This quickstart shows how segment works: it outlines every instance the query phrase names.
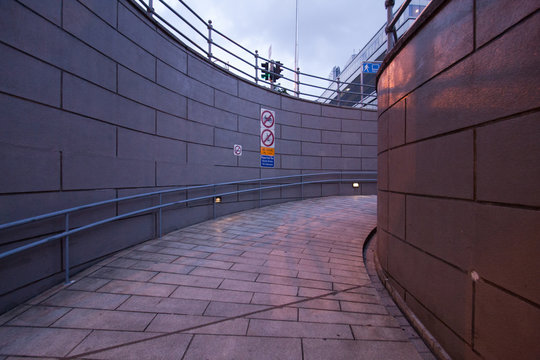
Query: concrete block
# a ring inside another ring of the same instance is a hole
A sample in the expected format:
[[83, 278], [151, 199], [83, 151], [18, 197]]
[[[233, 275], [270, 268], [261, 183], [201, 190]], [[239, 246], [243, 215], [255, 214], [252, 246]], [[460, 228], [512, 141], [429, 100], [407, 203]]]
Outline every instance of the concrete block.
[[78, 2], [68, 1], [63, 3], [63, 28], [67, 31], [99, 51], [105, 54], [119, 63], [149, 79], [155, 79], [155, 58], [149, 54], [112, 28], [105, 22]]
[[[297, 127], [285, 126], [281, 126], [281, 138], [288, 140], [306, 141], [317, 142], [321, 142], [321, 130], [309, 129], [305, 129]], [[329, 141], [324, 141], [327, 142]]]
[[386, 113], [388, 117], [388, 144], [389, 148], [392, 148], [401, 145], [405, 144], [405, 103], [406, 99], [403, 99], [390, 108]]
[[39, 0], [22, 0], [20, 2], [28, 7], [55, 24], [61, 27], [61, 18], [62, 0], [50, 0], [46, 2]]
[[238, 128], [238, 115], [228, 112], [188, 99], [188, 119], [197, 122], [217, 127], [236, 131]]
[[118, 6], [118, 31], [126, 36], [140, 46], [167, 64], [184, 73], [187, 73], [187, 56], [186, 51], [176, 44], [165, 35], [160, 32], [156, 31], [155, 25], [151, 24], [148, 20], [135, 12], [132, 7], [128, 8], [121, 3]]
[[187, 164], [183, 162], [160, 162], [162, 161], [156, 163], [156, 170], [157, 186], [176, 186], [185, 185], [215, 183], [215, 172], [216, 170], [214, 166], [209, 164]]
[[307, 114], [319, 116], [322, 114], [322, 105], [310, 101], [306, 101], [283, 96], [282, 99], [282, 104], [281, 109], [284, 110], [303, 114]]
[[[238, 166], [241, 167], [245, 167], [260, 168], [260, 151], [243, 151], [243, 152], [242, 156], [238, 157]], [[275, 158], [275, 167], [277, 164], [277, 162]]]
[[[479, 0], [476, 4], [476, 43], [478, 48], [506, 30], [527, 16], [540, 8], [539, 4], [534, 0], [529, 0], [523, 1], [517, 6], [510, 0], [499, 1], [495, 2], [487, 0]], [[506, 11], [511, 8], [513, 11]]]
[[48, 151], [58, 151], [92, 153], [107, 155], [114, 155], [116, 150], [116, 131], [113, 126], [32, 102], [5, 95], [0, 95], [0, 106], [3, 110], [3, 115], [0, 119], [0, 142], [17, 145], [44, 149]]
[[74, 76], [64, 73], [62, 85], [63, 88], [62, 97], [63, 108], [70, 111], [129, 128], [152, 133], [155, 131], [155, 110], [125, 98]]
[[389, 189], [401, 192], [418, 194], [437, 195], [460, 198], [473, 199], [473, 131], [466, 131], [439, 138], [428, 140], [394, 149], [389, 152]]
[[159, 135], [186, 141], [203, 144], [212, 145], [214, 141], [214, 131], [213, 127], [184, 119], [157, 111], [157, 134]]
[[127, 159], [113, 157], [97, 156], [78, 154], [65, 154], [62, 159], [62, 169], [63, 189], [68, 190], [131, 187], [155, 186], [155, 161]]
[[[399, 53], [390, 64], [387, 69], [389, 76], [389, 106], [395, 103], [409, 92], [439, 72], [463, 57], [473, 51], [474, 13], [473, 0], [458, 0], [447, 3], [439, 10], [438, 15], [430, 20], [410, 41]], [[419, 58], [431, 60], [429, 61], [418, 61]]]
[[376, 146], [377, 144], [377, 137], [378, 137], [376, 133], [362, 133], [361, 136], [362, 140], [361, 144], [364, 145], [371, 145]]
[[260, 138], [257, 133], [257, 135], [252, 135], [244, 134], [233, 131], [215, 128], [215, 146], [219, 146], [225, 148], [229, 148], [232, 153], [234, 144], [238, 144], [242, 145], [243, 151], [250, 151], [248, 150], [259, 152], [260, 150]]
[[260, 121], [255, 119], [239, 116], [238, 119], [238, 131], [242, 133], [252, 134], [258, 136], [260, 132]]
[[238, 81], [238, 95], [240, 98], [248, 100], [275, 109], [280, 108], [281, 103], [280, 96], [274, 92], [267, 89], [259, 86], [255, 86], [244, 81]]
[[[407, 101], [407, 141], [413, 141], [423, 138], [523, 112], [535, 108], [540, 101], [540, 95], [536, 90], [536, 85], [540, 80], [540, 71], [535, 58], [530, 56], [528, 49], [535, 47], [540, 36], [540, 29], [536, 25], [540, 19], [540, 15], [536, 14], [522, 23], [518, 28], [513, 28], [487, 46], [482, 48], [469, 57], [414, 92]], [[514, 54], [511, 56], [500, 56], [500, 54]]]
[[387, 232], [389, 231], [388, 209], [389, 205], [389, 197], [390, 193], [383, 191], [379, 191], [377, 201], [377, 224], [379, 228]]
[[406, 206], [406, 224], [407, 242], [465, 271], [469, 271], [472, 265], [473, 249], [477, 246], [478, 236], [476, 224], [476, 205], [472, 202], [461, 201], [446, 199], [440, 199], [412, 196], [408, 195]]
[[196, 79], [216, 89], [234, 96], [238, 96], [238, 80], [234, 77], [212, 64], [209, 64], [207, 61], [192, 55], [188, 55], [188, 75], [192, 78]]
[[475, 310], [475, 341], [474, 346], [477, 351], [486, 358], [510, 358], [533, 359], [540, 353], [540, 344], [536, 335], [540, 322], [540, 313], [537, 307], [483, 281], [478, 281], [476, 289]]
[[323, 156], [334, 156], [338, 157], [341, 156], [341, 145], [337, 144], [326, 144], [306, 142], [302, 142], [301, 144], [302, 151], [302, 155]]
[[300, 113], [292, 112], [276, 109], [276, 123], [279, 124], [298, 127], [301, 127], [301, 115]]
[[362, 160], [355, 158], [330, 157], [329, 157], [322, 157], [322, 169], [337, 170], [358, 170], [358, 171], [362, 170]]
[[536, 113], [491, 124], [477, 129], [476, 137], [477, 165], [476, 171], [477, 183], [477, 197], [481, 200], [535, 206], [540, 206], [540, 191], [537, 186], [540, 178], [540, 167], [532, 165], [540, 163], [540, 142], [537, 138], [540, 134], [540, 115]]
[[215, 107], [228, 111], [232, 113], [244, 116], [258, 119], [260, 115], [260, 108], [259, 104], [254, 103], [220, 91], [215, 91]]
[[54, 106], [60, 106], [60, 80], [61, 74], [60, 70], [11, 48], [0, 44], [0, 51], [2, 55], [0, 58], [0, 91]]
[[1, 173], [5, 174], [0, 179], [0, 193], [26, 192], [60, 190], [61, 179], [60, 178], [60, 153], [56, 151], [47, 151], [9, 145], [4, 143], [0, 143], [0, 152], [2, 156], [0, 160]]
[[377, 169], [377, 158], [362, 158], [361, 160], [362, 166], [361, 170], [366, 171], [376, 171]]
[[203, 163], [218, 165], [233, 166], [237, 166], [236, 157], [233, 152], [232, 148], [227, 148], [215, 147], [191, 143], [187, 143], [188, 147], [187, 161], [190, 163]]
[[161, 161], [181, 162], [186, 160], [186, 142], [175, 140], [147, 134], [120, 128], [118, 131], [118, 157], [129, 159], [137, 159]]
[[377, 121], [372, 121], [350, 120], [346, 120], [341, 120], [342, 124], [342, 128], [339, 130], [346, 132], [362, 132], [377, 133]]
[[81, 3], [90, 10], [99, 16], [103, 20], [105, 21], [114, 28], [118, 27], [117, 26], [117, 7], [122, 7], [117, 5], [117, 2], [112, 1], [90, 0], [82, 0]]
[[321, 169], [321, 158], [319, 157], [305, 156], [283, 155], [281, 157], [281, 167], [287, 169], [317, 169], [317, 170]]
[[326, 131], [322, 130], [322, 142], [325, 143], [349, 144], [357, 145], [361, 145], [362, 141], [361, 134], [359, 133], [338, 132], [332, 131]]
[[336, 118], [316, 116], [303, 114], [302, 113], [301, 118], [302, 127], [305, 128], [319, 129], [328, 130], [332, 130], [341, 131], [341, 120]]
[[377, 121], [378, 117], [378, 112], [375, 110], [362, 110], [362, 120], [367, 121]]
[[[116, 90], [116, 64], [111, 60], [77, 39], [65, 32], [57, 26], [30, 11], [14, 1], [9, 1], [2, 4], [3, 10], [0, 14], [0, 34], [2, 34], [2, 41], [42, 60], [83, 77], [93, 82], [112, 90]], [[54, 6], [49, 7], [50, 2], [47, 2], [47, 9], [54, 9]], [[35, 5], [44, 3], [41, 1], [35, 1]], [[43, 41], [44, 37], [48, 41]]]
[[347, 108], [324, 105], [321, 108], [321, 115], [325, 117], [329, 117], [346, 119], [359, 120], [362, 118], [362, 114], [363, 110], [351, 108]]
[[389, 113], [390, 112], [386, 111], [381, 114], [378, 120], [378, 132], [377, 130], [378, 139], [377, 137], [378, 151], [379, 153], [385, 151], [389, 148], [388, 132], [389, 118]]
[[179, 94], [208, 105], [213, 105], [214, 99], [214, 92], [213, 88], [187, 76], [183, 73], [160, 61], [157, 61], [157, 83]]
[[187, 109], [186, 98], [162, 87], [146, 79], [123, 67], [119, 67], [118, 76], [118, 93], [122, 95], [158, 110], [182, 117], [186, 117], [187, 113]]
[[402, 194], [392, 193], [388, 193], [388, 232], [393, 235], [393, 236], [403, 240], [405, 239], [406, 210], [406, 196]]
[[391, 276], [424, 306], [463, 338], [471, 338], [472, 290], [472, 284], [468, 274], [460, 271], [451, 266], [401, 241], [390, 235], [388, 239], [388, 270]]
[[347, 157], [369, 157], [376, 158], [377, 156], [377, 146], [367, 146], [347, 145], [342, 145], [342, 156]]
[[475, 269], [481, 277], [491, 282], [535, 303], [540, 303], [540, 290], [537, 285], [537, 255], [540, 250], [540, 245], [538, 241], [538, 235], [540, 231], [540, 216], [539, 211], [491, 205], [477, 205], [477, 212], [474, 219], [477, 227], [476, 235], [473, 242], [471, 238], [470, 243], [474, 244], [473, 255]]
[[377, 159], [377, 165], [378, 173], [377, 178], [378, 184], [378, 188], [382, 190], [388, 190], [389, 178], [388, 179], [389, 171], [389, 167], [388, 169], [389, 162], [388, 160], [389, 156], [389, 152], [380, 153]]

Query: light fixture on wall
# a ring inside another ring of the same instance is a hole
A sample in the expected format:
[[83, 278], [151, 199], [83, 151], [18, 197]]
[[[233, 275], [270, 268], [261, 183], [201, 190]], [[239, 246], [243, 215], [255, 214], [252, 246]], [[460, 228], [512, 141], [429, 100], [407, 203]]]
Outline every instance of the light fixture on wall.
[[214, 198], [214, 202], [216, 203], [220, 203], [222, 202], [222, 198], [221, 196], [217, 196]]
[[352, 185], [353, 188], [359, 188], [360, 184], [357, 182], [353, 182]]

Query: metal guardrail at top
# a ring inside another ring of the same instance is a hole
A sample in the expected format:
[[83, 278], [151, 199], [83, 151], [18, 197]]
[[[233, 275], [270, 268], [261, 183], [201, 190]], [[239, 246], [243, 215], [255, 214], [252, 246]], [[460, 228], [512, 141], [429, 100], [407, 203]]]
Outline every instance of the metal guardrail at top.
[[[157, 227], [155, 237], [162, 237], [162, 211], [166, 208], [191, 202], [212, 199], [213, 209], [213, 217], [216, 217], [217, 198], [252, 192], [259, 191], [259, 208], [262, 201], [262, 192], [266, 190], [300, 186], [300, 198], [304, 199], [304, 186], [311, 184], [340, 183], [375, 183], [377, 172], [327, 172], [323, 173], [303, 174], [226, 182], [204, 185], [200, 185], [176, 188], [122, 197], [79, 206], [11, 222], [0, 225], [0, 231], [62, 216], [64, 217], [64, 231], [0, 253], [0, 259], [20, 253], [24, 251], [55, 240], [63, 239], [63, 256], [65, 272], [65, 283], [70, 282], [69, 242], [70, 236], [105, 224], [147, 213], [155, 213], [157, 217], [156, 221]], [[159, 205], [151, 206], [110, 217], [74, 228], [70, 228], [70, 216], [79, 211], [129, 200], [158, 197]], [[163, 203], [163, 196], [175, 193], [185, 193], [186, 199]], [[235, 185], [248, 185], [256, 183], [257, 187], [242, 189], [238, 188], [233, 191], [217, 191], [219, 187]], [[188, 198], [188, 190], [199, 190], [201, 189], [212, 189], [212, 194]], [[279, 180], [300, 179], [292, 182], [275, 184]], [[323, 179], [305, 180], [314, 177], [332, 177]], [[263, 186], [263, 182], [272, 184]]]
[[399, 19], [403, 14], [411, 2], [413, 0], [405, 0], [395, 14], [393, 14], [393, 7], [395, 4], [395, 0], [385, 0], [385, 6], [387, 10], [387, 25], [385, 31], [388, 37], [387, 42], [388, 47], [387, 54], [391, 50], [397, 41], [398, 38], [395, 24], [396, 25]]
[[[299, 68], [295, 69], [282, 65], [281, 67], [288, 76], [274, 73], [269, 69], [269, 74], [280, 75], [280, 79], [284, 84], [277, 84], [259, 78], [259, 74], [266, 70], [259, 66], [262, 61], [272, 64], [273, 60], [262, 57], [256, 49], [254, 53], [215, 28], [210, 20], [206, 22], [182, 0], [131, 0], [132, 3], [140, 7], [159, 24], [180, 41], [189, 44], [192, 49], [224, 69], [234, 73], [257, 84], [260, 82], [269, 85], [272, 90], [289, 95], [317, 101], [337, 100], [333, 98], [320, 97], [323, 91], [333, 87], [339, 89], [344, 86], [343, 82], [339, 83], [339, 79], [335, 80], [301, 72]], [[347, 85], [361, 87], [361, 92], [347, 92], [370, 100], [364, 103], [357, 101], [341, 100], [338, 93], [337, 101], [338, 105], [351, 106], [355, 105], [377, 107], [373, 103], [376, 94], [374, 85], [364, 84], [351, 82]], [[308, 80], [300, 81], [300, 77]], [[304, 90], [300, 92], [300, 85]], [[183, 9], [178, 10], [177, 5]]]

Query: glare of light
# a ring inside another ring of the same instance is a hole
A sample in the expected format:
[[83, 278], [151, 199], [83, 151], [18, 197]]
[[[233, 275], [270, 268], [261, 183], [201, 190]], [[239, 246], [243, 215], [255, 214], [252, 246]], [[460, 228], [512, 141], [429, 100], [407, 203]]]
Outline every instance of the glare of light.
[[218, 196], [214, 198], [214, 202], [216, 203], [220, 203], [222, 202], [222, 198], [219, 196]]
[[353, 188], [359, 188], [359, 183], [357, 182], [353, 182], [352, 185]]

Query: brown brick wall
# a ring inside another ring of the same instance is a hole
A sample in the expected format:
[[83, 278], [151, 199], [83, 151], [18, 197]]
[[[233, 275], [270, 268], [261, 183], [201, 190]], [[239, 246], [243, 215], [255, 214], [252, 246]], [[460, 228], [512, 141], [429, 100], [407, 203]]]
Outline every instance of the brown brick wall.
[[540, 256], [540, 90], [540, 14], [538, 1], [443, 0], [433, 2], [385, 61], [378, 78], [379, 107], [378, 116], [378, 200], [378, 257], [390, 285], [402, 296], [408, 306], [453, 359], [536, 359], [540, 357], [540, 289], [538, 260]]

